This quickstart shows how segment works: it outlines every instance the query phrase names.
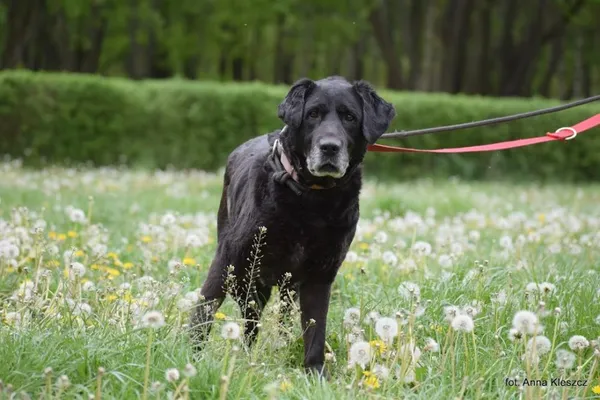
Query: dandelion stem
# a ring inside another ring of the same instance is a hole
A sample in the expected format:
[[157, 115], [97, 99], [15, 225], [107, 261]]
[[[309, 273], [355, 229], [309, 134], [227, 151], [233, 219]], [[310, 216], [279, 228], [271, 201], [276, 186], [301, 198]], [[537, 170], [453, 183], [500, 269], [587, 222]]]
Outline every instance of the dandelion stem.
[[469, 375], [468, 366], [469, 355], [468, 352], [468, 344], [466, 336], [467, 335], [463, 333], [462, 336], [463, 336], [464, 354], [464, 372], [465, 378]]
[[478, 361], [477, 348], [475, 334], [473, 330], [472, 333], [472, 337], [474, 356], [474, 370], [477, 371], [478, 371]]
[[594, 376], [598, 363], [598, 358], [594, 356], [594, 361], [588, 377], [587, 381], [589, 384], [585, 386], [582, 398], [586, 399], [587, 392], [590, 386], [594, 386], [592, 384]]
[[95, 400], [99, 400], [101, 399], [102, 385], [102, 373], [98, 373], [97, 376], [96, 381], [96, 385]]
[[144, 377], [144, 383], [142, 399], [146, 400], [148, 396], [148, 388], [150, 371], [151, 349], [154, 335], [154, 331], [149, 328], [146, 357], [146, 361]]
[[549, 367], [553, 354], [555, 350], [555, 345], [557, 337], [558, 326], [559, 322], [559, 317], [557, 314], [555, 321], [555, 323], [553, 333], [552, 344], [545, 367], [544, 368], [541, 375], [544, 377]]

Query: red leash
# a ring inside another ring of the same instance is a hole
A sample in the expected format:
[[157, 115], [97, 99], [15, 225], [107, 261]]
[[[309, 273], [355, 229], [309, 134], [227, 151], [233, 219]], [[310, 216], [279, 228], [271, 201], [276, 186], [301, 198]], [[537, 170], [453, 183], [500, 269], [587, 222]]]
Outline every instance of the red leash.
[[561, 141], [574, 139], [580, 133], [600, 125], [600, 113], [577, 124], [571, 127], [564, 127], [557, 130], [553, 133], [547, 133], [545, 136], [507, 141], [484, 145], [455, 148], [437, 149], [430, 150], [398, 147], [378, 144], [369, 145], [368, 150], [372, 152], [388, 152], [435, 153], [461, 153], [484, 152], [496, 151], [522, 147], [542, 143], [553, 141]]

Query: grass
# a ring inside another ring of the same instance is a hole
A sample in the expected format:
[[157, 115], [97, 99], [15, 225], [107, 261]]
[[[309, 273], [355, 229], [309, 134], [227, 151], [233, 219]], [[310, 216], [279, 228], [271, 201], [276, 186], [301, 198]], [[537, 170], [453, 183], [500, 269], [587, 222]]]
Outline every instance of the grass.
[[[69, 170], [57, 168], [34, 171], [21, 168], [17, 163], [3, 163], [0, 172], [0, 398], [26, 398], [116, 398], [269, 399], [496, 398], [589, 398], [600, 395], [599, 361], [600, 301], [600, 186], [550, 186], [420, 181], [389, 184], [367, 181], [362, 194], [362, 217], [357, 236], [335, 283], [328, 321], [328, 365], [333, 379], [325, 383], [303, 373], [301, 333], [297, 309], [290, 325], [278, 325], [278, 302], [272, 301], [263, 318], [258, 343], [248, 351], [239, 340], [220, 337], [224, 328], [235, 338], [235, 327], [244, 324], [231, 298], [222, 307], [206, 349], [194, 359], [186, 332], [190, 306], [194, 303], [215, 249], [216, 217], [222, 177], [200, 172], [149, 172], [114, 169]], [[552, 386], [552, 378], [589, 381], [585, 387]], [[548, 387], [507, 385], [508, 381], [522, 383], [524, 378], [547, 380]], [[150, 317], [159, 328], [144, 327]], [[516, 316], [523, 309], [535, 313]]]

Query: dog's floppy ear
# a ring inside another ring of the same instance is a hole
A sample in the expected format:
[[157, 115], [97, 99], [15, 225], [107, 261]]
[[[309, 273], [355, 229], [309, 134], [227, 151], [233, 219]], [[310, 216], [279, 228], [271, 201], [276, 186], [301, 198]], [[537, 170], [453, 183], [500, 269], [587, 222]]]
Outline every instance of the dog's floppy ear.
[[393, 105], [387, 102], [380, 97], [369, 83], [365, 81], [358, 81], [352, 85], [361, 98], [363, 106], [363, 127], [362, 125], [363, 135], [369, 144], [374, 144], [388, 128], [396, 113]]
[[302, 78], [294, 83], [283, 101], [278, 108], [278, 117], [287, 125], [293, 128], [298, 128], [302, 122], [304, 111], [304, 107], [306, 96], [316, 85], [315, 82], [307, 78]]

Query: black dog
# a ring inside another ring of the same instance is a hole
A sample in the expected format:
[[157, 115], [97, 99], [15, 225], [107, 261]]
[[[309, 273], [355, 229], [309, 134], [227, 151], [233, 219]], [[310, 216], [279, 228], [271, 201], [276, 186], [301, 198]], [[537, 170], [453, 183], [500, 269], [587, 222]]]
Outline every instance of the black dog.
[[[214, 314], [225, 299], [227, 279], [234, 281], [237, 291], [234, 295], [246, 320], [245, 335], [249, 346], [255, 341], [258, 321], [275, 285], [280, 286], [280, 295], [287, 304], [299, 297], [304, 344], [304, 364], [307, 369], [323, 373], [326, 324], [331, 287], [354, 236], [359, 215], [359, 194], [361, 187], [361, 164], [369, 143], [373, 143], [386, 131], [395, 115], [393, 106], [380, 98], [368, 83], [361, 81], [351, 84], [338, 76], [316, 81], [302, 79], [295, 83], [278, 109], [278, 115], [286, 125], [282, 130], [252, 139], [238, 147], [229, 155], [224, 178], [224, 186], [218, 214], [218, 248], [201, 292], [204, 298], [197, 306], [191, 322], [196, 349], [200, 348], [210, 330]], [[263, 226], [267, 228], [259, 271], [251, 266], [251, 253], [256, 256], [255, 237]]]

